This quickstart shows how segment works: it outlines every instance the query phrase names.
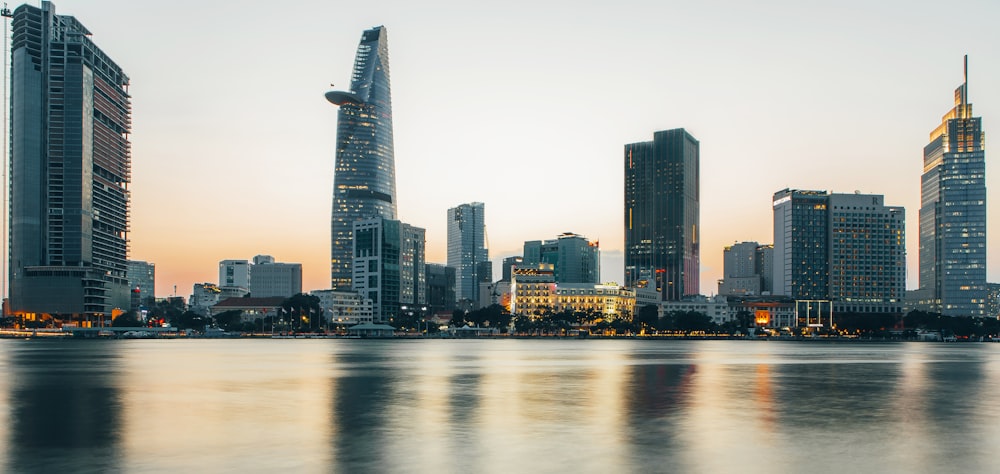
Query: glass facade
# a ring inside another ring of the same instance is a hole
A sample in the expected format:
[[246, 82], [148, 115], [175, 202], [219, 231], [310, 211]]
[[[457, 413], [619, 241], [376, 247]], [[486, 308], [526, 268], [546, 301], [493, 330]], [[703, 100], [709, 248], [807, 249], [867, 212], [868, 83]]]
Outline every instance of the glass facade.
[[980, 117], [972, 116], [972, 104], [968, 102], [968, 80], [955, 91], [954, 107], [943, 117], [942, 122], [930, 135], [930, 143], [925, 147], [921, 186], [919, 278], [920, 289], [927, 292], [933, 310], [948, 316], [984, 316], [986, 312], [986, 231], [985, 138]]
[[902, 207], [885, 206], [883, 196], [863, 194], [829, 194], [824, 191], [785, 190], [773, 194], [774, 219], [773, 274], [774, 293], [798, 300], [831, 301], [833, 313], [853, 313], [864, 314], [881, 313], [902, 314], [905, 294], [905, 213]]
[[354, 235], [352, 253], [352, 290], [372, 301], [375, 322], [386, 322], [398, 314], [402, 305], [426, 305], [425, 246], [425, 230], [397, 221], [378, 217], [354, 221], [352, 225]]
[[627, 287], [654, 285], [663, 300], [679, 300], [685, 296], [699, 294], [699, 267], [700, 263], [699, 242], [699, 142], [682, 128], [655, 132], [653, 141], [625, 145], [625, 203], [624, 207], [625, 247], [625, 278]]
[[543, 263], [552, 265], [554, 269], [555, 281], [559, 283], [600, 283], [600, 250], [597, 242], [591, 242], [585, 237], [568, 232], [553, 240], [539, 241], [525, 241], [523, 250], [522, 266], [529, 268], [534, 268]]
[[54, 4], [43, 1], [40, 8], [23, 4], [14, 11], [11, 59], [11, 111], [10, 278], [11, 310], [34, 319], [44, 312], [64, 322], [76, 321], [85, 324], [109, 316], [115, 308], [127, 310], [130, 305], [127, 271], [129, 208], [131, 103], [128, 91], [129, 80], [120, 67], [90, 40], [91, 33], [75, 17], [56, 14]]
[[389, 66], [386, 29], [380, 26], [364, 32], [357, 51], [350, 91], [331, 91], [326, 94], [327, 101], [339, 106], [335, 171], [331, 226], [331, 284], [333, 289], [349, 290], [352, 286], [351, 254], [353, 221], [373, 217], [396, 218], [396, 195]]
[[827, 194], [823, 191], [786, 190], [775, 193], [773, 201], [774, 217], [774, 290], [775, 294], [806, 300], [829, 300], [828, 284], [829, 272], [828, 251]]
[[488, 261], [488, 250], [485, 245], [485, 209], [483, 203], [475, 202], [457, 206], [448, 210], [447, 215], [447, 244], [448, 248], [447, 259], [447, 265], [455, 269], [456, 289], [456, 297], [459, 301], [464, 300], [472, 302], [478, 301], [479, 291], [479, 282], [483, 280], [478, 274], [481, 264]]

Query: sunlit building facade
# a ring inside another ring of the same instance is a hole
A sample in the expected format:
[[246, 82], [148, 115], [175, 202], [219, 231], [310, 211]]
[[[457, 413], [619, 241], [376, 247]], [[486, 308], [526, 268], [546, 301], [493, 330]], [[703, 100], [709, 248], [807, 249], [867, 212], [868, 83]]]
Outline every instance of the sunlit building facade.
[[355, 220], [376, 217], [395, 219], [397, 211], [389, 66], [386, 30], [382, 25], [363, 32], [355, 59], [350, 90], [326, 92], [327, 101], [339, 106], [333, 200], [331, 224], [331, 283], [334, 290], [349, 290], [352, 286], [352, 227]]
[[40, 7], [22, 5], [12, 12], [10, 134], [10, 309], [29, 321], [44, 319], [47, 324], [57, 321], [87, 325], [94, 321], [109, 321], [114, 309], [128, 310], [130, 303], [127, 263], [129, 221], [131, 152], [130, 148], [131, 108], [128, 78], [116, 62], [95, 45], [88, 30], [75, 17], [56, 14], [54, 4], [43, 0]]
[[625, 240], [625, 285], [631, 287], [653, 286], [659, 291], [662, 300], [676, 301], [686, 296], [699, 294], [700, 236], [699, 208], [700, 204], [699, 175], [700, 143], [683, 128], [655, 132], [653, 141], [628, 144], [624, 148], [625, 189], [624, 218]]
[[983, 317], [986, 311], [987, 220], [985, 173], [985, 138], [980, 117], [974, 117], [969, 99], [966, 66], [966, 80], [954, 93], [954, 107], [942, 118], [942, 122], [930, 135], [930, 142], [924, 149], [923, 172], [921, 180], [919, 279], [921, 300], [930, 301], [929, 310], [948, 316], [964, 316]]
[[550, 296], [552, 311], [557, 313], [564, 311], [577, 312], [598, 315], [604, 320], [625, 319], [631, 319], [636, 307], [634, 290], [622, 287], [615, 283], [598, 284], [588, 283], [571, 283], [569, 284], [557, 284]]

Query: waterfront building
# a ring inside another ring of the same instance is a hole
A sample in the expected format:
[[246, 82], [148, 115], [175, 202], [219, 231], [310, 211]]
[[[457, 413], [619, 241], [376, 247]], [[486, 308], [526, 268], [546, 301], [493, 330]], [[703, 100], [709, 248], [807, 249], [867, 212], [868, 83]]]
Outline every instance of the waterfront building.
[[218, 285], [221, 287], [237, 287], [249, 291], [250, 283], [250, 262], [246, 260], [224, 260], [219, 262], [219, 281]]
[[280, 297], [227, 297], [209, 307], [207, 315], [214, 316], [229, 311], [240, 311], [240, 322], [245, 323], [256, 323], [261, 325], [255, 330], [264, 331], [270, 329], [271, 325], [265, 325], [265, 319], [270, 318], [282, 319], [282, 304], [286, 298]]
[[603, 320], [631, 319], [635, 312], [636, 304], [635, 291], [622, 287], [615, 283], [596, 284], [592, 283], [558, 283], [551, 294], [551, 301], [550, 306], [555, 313], [566, 311], [599, 315]]
[[298, 263], [289, 263], [275, 262], [273, 256], [259, 255], [254, 258], [254, 264], [250, 267], [249, 290], [250, 295], [254, 297], [289, 297], [302, 292], [302, 265]]
[[925, 292], [921, 299], [931, 301], [930, 310], [948, 316], [964, 316], [983, 317], [986, 312], [987, 228], [985, 169], [985, 134], [982, 129], [981, 117], [974, 117], [969, 99], [967, 57], [966, 57], [965, 80], [954, 93], [954, 107], [943, 116], [941, 124], [930, 134], [930, 143], [924, 148], [923, 171], [921, 178], [921, 206], [919, 216], [919, 288]]
[[653, 141], [627, 144], [624, 150], [625, 187], [624, 218], [625, 240], [625, 284], [629, 287], [651, 286], [657, 289], [663, 300], [676, 301], [686, 296], [699, 294], [700, 236], [699, 209], [699, 165], [700, 143], [683, 128], [654, 132]]
[[900, 206], [885, 206], [882, 195], [848, 194], [830, 194], [828, 206], [829, 218], [829, 296], [833, 303], [833, 312], [862, 314], [881, 313], [902, 314], [906, 291], [905, 210]]
[[719, 295], [728, 296], [770, 294], [771, 289], [769, 285], [773, 277], [769, 274], [772, 270], [773, 245], [761, 245], [756, 242], [743, 242], [725, 247], [723, 257], [723, 279], [719, 281]]
[[221, 301], [221, 290], [219, 286], [213, 283], [197, 283], [193, 285], [192, 294], [188, 301], [188, 309], [193, 312], [204, 315], [208, 313], [211, 307]]
[[128, 75], [91, 40], [91, 33], [76, 17], [56, 14], [55, 4], [43, 0], [40, 6], [22, 5], [12, 13], [10, 133], [10, 310], [29, 321], [89, 324], [95, 321], [111, 321], [112, 311], [131, 307], [127, 274], [131, 157], [131, 107]]
[[379, 217], [355, 221], [353, 225], [353, 273], [352, 277], [353, 291], [372, 300], [375, 323], [387, 322], [399, 313], [402, 305], [426, 305], [425, 258], [425, 230], [394, 220]]
[[523, 249], [522, 265], [529, 268], [536, 267], [540, 264], [549, 264], [553, 266], [556, 283], [598, 283], [600, 279], [600, 258], [599, 243], [591, 242], [585, 237], [567, 231], [556, 239], [541, 241], [525, 241]]
[[449, 312], [455, 309], [456, 301], [456, 277], [455, 268], [440, 264], [428, 263], [425, 267], [426, 292], [427, 296], [426, 304], [431, 308], [429, 313]]
[[354, 220], [378, 217], [395, 220], [397, 210], [389, 64], [386, 29], [382, 25], [363, 32], [357, 51], [349, 91], [329, 91], [324, 95], [330, 103], [339, 106], [336, 146], [336, 156], [331, 223], [331, 281], [333, 290], [350, 290], [352, 286], [352, 232]]
[[[731, 318], [738, 318], [741, 312], [749, 316], [748, 327], [767, 328], [775, 329], [796, 327], [800, 326], [795, 300], [787, 297], [777, 296], [742, 296], [738, 297], [728, 297], [729, 311]], [[807, 325], [811, 323], [820, 324], [819, 321], [825, 321], [828, 314], [819, 313], [815, 314], [804, 312], [813, 309], [810, 305], [800, 305], [803, 310], [802, 319]]]
[[542, 263], [533, 268], [517, 268], [513, 270], [510, 289], [511, 295], [511, 303], [510, 310], [511, 314], [516, 314], [532, 316], [537, 316], [546, 311], [551, 311], [551, 296], [555, 291], [556, 286], [553, 265]]
[[127, 263], [127, 277], [132, 295], [131, 309], [136, 310], [139, 306], [152, 303], [155, 299], [155, 264], [143, 261], [129, 260]]
[[311, 291], [310, 294], [319, 298], [324, 320], [334, 325], [343, 325], [370, 324], [374, 323], [373, 303], [371, 299], [363, 297], [357, 293], [329, 289]]
[[773, 269], [774, 293], [807, 304], [796, 308], [801, 313], [845, 313], [868, 314], [883, 313], [902, 314], [905, 295], [905, 213], [902, 207], [886, 206], [882, 195], [860, 194], [831, 194], [819, 191], [785, 189], [774, 194], [774, 254]]
[[658, 318], [662, 319], [671, 313], [678, 312], [696, 312], [710, 317], [715, 324], [722, 324], [732, 320], [733, 314], [730, 310], [729, 302], [725, 296], [719, 295], [712, 297], [708, 297], [701, 295], [691, 296], [679, 301], [663, 301], [658, 304]]
[[456, 297], [458, 301], [478, 302], [479, 284], [482, 280], [478, 273], [484, 268], [481, 264], [488, 261], [488, 250], [485, 244], [485, 226], [484, 203], [474, 202], [460, 205], [447, 210], [447, 265], [455, 269], [456, 279]]

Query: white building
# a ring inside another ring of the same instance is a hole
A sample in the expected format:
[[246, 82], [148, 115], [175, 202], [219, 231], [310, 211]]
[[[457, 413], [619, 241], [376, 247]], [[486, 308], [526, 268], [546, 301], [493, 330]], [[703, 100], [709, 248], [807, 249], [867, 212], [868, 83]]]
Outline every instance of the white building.
[[319, 298], [320, 302], [320, 307], [323, 311], [324, 319], [332, 323], [349, 325], [362, 324], [373, 324], [374, 318], [373, 303], [371, 299], [362, 297], [359, 293], [329, 290], [314, 290], [309, 293]]
[[219, 263], [219, 281], [218, 286], [223, 287], [239, 287], [249, 290], [250, 284], [250, 263], [246, 260], [224, 260]]
[[718, 295], [710, 298], [705, 296], [698, 295], [690, 298], [685, 301], [666, 301], [660, 302], [658, 315], [661, 319], [666, 315], [672, 312], [696, 312], [709, 316], [715, 324], [723, 324], [733, 319], [734, 314], [730, 310], [729, 302], [725, 296]]
[[254, 258], [254, 263], [250, 268], [249, 291], [253, 297], [289, 297], [302, 292], [302, 265], [298, 263], [285, 263], [275, 262], [271, 256], [258, 256]]

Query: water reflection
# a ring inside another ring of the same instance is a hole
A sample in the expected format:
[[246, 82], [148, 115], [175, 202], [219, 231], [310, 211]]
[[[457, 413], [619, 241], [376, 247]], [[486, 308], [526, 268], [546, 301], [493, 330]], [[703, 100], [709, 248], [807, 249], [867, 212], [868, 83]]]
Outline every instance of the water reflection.
[[113, 471], [120, 469], [122, 408], [119, 389], [120, 365], [119, 347], [114, 344], [67, 344], [62, 341], [12, 341], [6, 346], [7, 372], [8, 427], [6, 472], [52, 472]]
[[193, 471], [388, 472], [910, 472], [989, 471], [1000, 434], [1000, 344], [806, 344], [765, 342], [600, 340], [368, 341], [221, 340], [217, 341], [2, 341], [0, 354], [7, 377], [0, 379], [0, 399], [9, 408], [0, 414], [1, 466], [8, 472], [114, 471], [175, 472]]

